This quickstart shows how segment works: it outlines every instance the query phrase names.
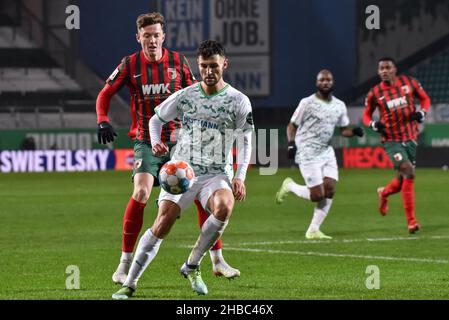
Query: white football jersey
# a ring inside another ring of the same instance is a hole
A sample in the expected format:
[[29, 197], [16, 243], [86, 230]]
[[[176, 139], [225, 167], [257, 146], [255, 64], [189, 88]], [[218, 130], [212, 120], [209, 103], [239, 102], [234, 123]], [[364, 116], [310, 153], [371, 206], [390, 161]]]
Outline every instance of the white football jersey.
[[297, 148], [297, 152], [295, 160], [298, 164], [310, 163], [315, 162], [320, 162], [335, 156], [333, 148], [329, 144], [334, 132], [335, 127], [344, 127], [349, 125], [349, 120], [345, 103], [334, 96], [329, 102], [320, 99], [314, 94], [301, 100], [290, 121], [295, 124], [298, 128], [296, 132], [295, 141]]
[[254, 129], [251, 104], [248, 97], [228, 84], [222, 90], [211, 96], [206, 95], [199, 82], [173, 94], [154, 110], [157, 115], [164, 123], [176, 118], [181, 119], [182, 127], [178, 135], [176, 147], [172, 159], [179, 159], [187, 161], [192, 167], [197, 175], [230, 173], [230, 152], [237, 133]]

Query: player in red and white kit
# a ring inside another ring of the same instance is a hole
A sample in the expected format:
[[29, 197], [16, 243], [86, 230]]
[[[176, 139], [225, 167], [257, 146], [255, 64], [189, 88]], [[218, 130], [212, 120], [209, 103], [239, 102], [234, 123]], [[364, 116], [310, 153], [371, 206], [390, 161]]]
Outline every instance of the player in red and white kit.
[[[395, 62], [392, 58], [386, 57], [379, 60], [378, 67], [378, 74], [382, 81], [370, 90], [367, 96], [363, 116], [364, 125], [369, 126], [375, 131], [381, 134], [381, 141], [398, 174], [387, 186], [378, 188], [379, 210], [382, 215], [386, 215], [388, 210], [388, 196], [401, 191], [409, 232], [414, 233], [421, 228], [415, 217], [415, 207], [414, 186], [418, 124], [423, 122], [430, 107], [430, 98], [416, 79], [403, 75], [398, 76]], [[381, 118], [375, 122], [371, 116], [377, 107]], [[416, 108], [414, 98], [418, 98], [420, 102], [420, 109]]]
[[[137, 239], [142, 227], [144, 210], [151, 193], [152, 187], [160, 185], [157, 178], [161, 166], [169, 160], [169, 155], [162, 157], [155, 157], [151, 150], [151, 142], [148, 124], [157, 106], [173, 93], [196, 82], [186, 58], [179, 53], [162, 48], [165, 37], [164, 28], [165, 24], [164, 17], [158, 12], [140, 15], [136, 20], [137, 30], [136, 39], [141, 46], [141, 50], [124, 58], [107, 80], [104, 87], [98, 96], [96, 105], [98, 128], [98, 142], [104, 144], [114, 141], [116, 134], [109, 121], [108, 114], [111, 97], [125, 85], [128, 87], [131, 96], [130, 107], [132, 122], [128, 136], [135, 141], [134, 152], [133, 177], [134, 189], [125, 211], [123, 222], [122, 253], [119, 264], [112, 277], [114, 282], [122, 284], [125, 280], [132, 261], [133, 253]], [[210, 251], [214, 275], [232, 278], [240, 275], [240, 271], [229, 266], [223, 258], [221, 250], [222, 245], [220, 238]], [[171, 148], [176, 144], [175, 130], [179, 128], [181, 123], [177, 120], [167, 123], [162, 129], [161, 140]], [[200, 205], [196, 202], [198, 211], [200, 227], [209, 216]]]

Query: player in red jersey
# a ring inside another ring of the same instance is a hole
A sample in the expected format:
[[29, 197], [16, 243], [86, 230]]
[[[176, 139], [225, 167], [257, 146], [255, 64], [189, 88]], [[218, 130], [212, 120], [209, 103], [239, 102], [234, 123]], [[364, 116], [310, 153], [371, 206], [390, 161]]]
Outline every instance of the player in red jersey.
[[[397, 75], [397, 69], [393, 58], [386, 57], [379, 60], [378, 67], [378, 72], [381, 82], [370, 90], [367, 96], [363, 116], [364, 125], [369, 126], [375, 131], [381, 134], [381, 141], [398, 174], [387, 186], [378, 188], [379, 210], [382, 215], [386, 215], [388, 208], [387, 200], [389, 195], [401, 192], [410, 234], [415, 233], [420, 227], [415, 217], [414, 206], [415, 208], [414, 186], [418, 124], [423, 122], [430, 107], [430, 99], [418, 81], [411, 77], [403, 75]], [[381, 118], [375, 122], [371, 116], [377, 107]], [[415, 96], [420, 102], [420, 111], [416, 107], [414, 101]]]
[[[143, 224], [143, 213], [153, 187], [160, 185], [157, 178], [160, 167], [169, 160], [169, 155], [162, 157], [155, 157], [151, 150], [151, 143], [148, 125], [150, 119], [154, 113], [154, 108], [173, 93], [196, 82], [186, 58], [179, 53], [163, 48], [165, 23], [164, 18], [160, 13], [155, 12], [141, 15], [136, 20], [137, 28], [136, 40], [141, 46], [141, 50], [124, 58], [107, 80], [104, 87], [98, 96], [96, 104], [98, 131], [98, 142], [104, 144], [114, 141], [116, 134], [109, 121], [108, 112], [112, 96], [126, 84], [130, 93], [130, 109], [132, 117], [132, 123], [128, 136], [135, 141], [134, 150], [133, 178], [134, 188], [124, 214], [122, 241], [122, 253], [119, 265], [112, 276], [113, 282], [122, 284], [125, 280], [130, 266], [135, 245]], [[221, 252], [221, 239], [210, 250], [214, 274], [232, 278], [240, 275], [240, 271], [229, 266], [224, 259]], [[161, 135], [161, 140], [171, 148], [176, 144], [175, 130], [180, 127], [180, 121], [172, 121], [164, 125]], [[209, 216], [197, 202], [200, 227]]]

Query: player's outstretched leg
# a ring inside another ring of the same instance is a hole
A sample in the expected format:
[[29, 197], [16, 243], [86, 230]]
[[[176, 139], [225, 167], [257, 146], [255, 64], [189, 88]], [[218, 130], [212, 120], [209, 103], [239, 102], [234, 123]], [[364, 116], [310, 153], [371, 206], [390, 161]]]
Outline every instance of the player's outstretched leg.
[[284, 179], [280, 188], [277, 192], [276, 195], [276, 202], [277, 204], [281, 204], [283, 202], [290, 191], [288, 187], [288, 184], [294, 181], [289, 177], [288, 177]]
[[123, 221], [122, 248], [122, 253], [118, 267], [112, 276], [113, 283], [123, 284], [126, 279], [133, 257], [133, 251], [143, 224], [144, 209], [146, 205], [145, 203], [138, 202], [131, 197], [126, 208]]
[[122, 288], [112, 295], [112, 299], [126, 299], [132, 296], [136, 289], [137, 283], [139, 279], [145, 270], [157, 254], [160, 246], [163, 240], [157, 237], [152, 233], [151, 229], [148, 229], [141, 238], [137, 247], [136, 254], [133, 261], [127, 277], [123, 284]]
[[386, 215], [388, 211], [388, 196], [400, 192], [402, 187], [402, 179], [397, 177], [395, 177], [387, 186], [378, 188], [377, 191], [379, 202], [379, 211], [382, 216]]
[[310, 191], [308, 187], [303, 185], [300, 185], [294, 182], [291, 178], [287, 177], [283, 182], [280, 188], [276, 194], [276, 202], [277, 204], [281, 204], [285, 199], [289, 192], [293, 192], [295, 194], [299, 197], [308, 200], [310, 200]]
[[313, 240], [319, 240], [332, 239], [332, 237], [326, 235], [320, 231], [320, 227], [327, 215], [330, 209], [332, 203], [332, 199], [327, 199], [319, 201], [316, 206], [314, 210], [314, 214], [310, 225], [305, 235], [306, 239]]
[[383, 193], [385, 189], [384, 187], [379, 187], [377, 190], [378, 197], [379, 203], [379, 211], [382, 216], [384, 216], [387, 214], [388, 210], [388, 198], [385, 196], [383, 196]]
[[[201, 232], [185, 264], [181, 269], [181, 274], [188, 278], [191, 284], [193, 290], [199, 294], [207, 294], [207, 288], [201, 278], [201, 275], [199, 267], [205, 254], [220, 237], [228, 224], [228, 220], [231, 214], [234, 200], [231, 190], [225, 190], [220, 193], [220, 190], [215, 193], [214, 198], [211, 202], [215, 204], [217, 211], [210, 215], [201, 228]], [[217, 214], [217, 219], [213, 214]]]
[[188, 265], [186, 261], [182, 266], [180, 270], [181, 275], [188, 279], [190, 281], [192, 290], [198, 294], [199, 295], [205, 295], [209, 292], [206, 285], [202, 279], [200, 269], [198, 265], [196, 266]]
[[405, 210], [408, 226], [408, 230], [411, 235], [416, 232], [421, 228], [417, 221], [415, 217], [414, 207], [415, 207], [414, 181], [414, 179], [403, 179], [403, 186], [402, 191], [403, 205]]
[[[212, 247], [209, 251], [210, 256], [212, 264], [213, 273], [217, 276], [224, 276], [225, 278], [232, 279], [240, 276], [240, 271], [237, 269], [230, 266], [225, 260], [222, 254], [222, 240], [218, 239], [216, 243]], [[195, 204], [197, 208], [198, 214], [198, 220], [200, 229], [209, 216], [209, 215], [204, 209], [199, 201], [195, 199]]]

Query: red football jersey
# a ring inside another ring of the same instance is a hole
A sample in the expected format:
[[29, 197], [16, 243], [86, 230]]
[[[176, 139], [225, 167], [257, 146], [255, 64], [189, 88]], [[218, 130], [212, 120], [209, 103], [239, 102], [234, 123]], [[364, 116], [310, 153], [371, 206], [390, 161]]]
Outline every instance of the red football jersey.
[[[184, 56], [177, 52], [168, 50], [163, 47], [163, 54], [160, 60], [153, 62], [148, 61], [141, 50], [129, 56], [124, 57], [119, 65], [106, 81], [106, 85], [100, 93], [96, 103], [97, 117], [97, 122], [108, 121], [108, 113], [110, 98], [125, 85], [128, 87], [131, 96], [130, 101], [130, 107], [132, 118], [132, 124], [128, 135], [132, 138], [150, 143], [149, 128], [149, 120], [153, 116], [155, 107], [156, 107], [174, 92], [191, 85], [196, 82], [187, 60]], [[166, 142], [170, 141], [170, 135], [182, 125], [179, 120], [169, 122], [163, 126], [161, 136], [162, 142]]]
[[380, 121], [386, 125], [386, 135], [382, 137], [382, 142], [387, 141], [408, 141], [417, 139], [418, 129], [418, 125], [416, 121], [411, 121], [410, 116], [417, 111], [414, 100], [415, 97], [420, 99], [421, 109], [427, 112], [430, 107], [430, 98], [416, 79], [403, 75], [396, 77], [395, 83], [391, 85], [387, 85], [382, 82], [371, 89], [366, 97], [365, 108], [363, 114], [363, 123], [368, 127], [372, 120], [372, 115], [376, 108], [379, 108]]

